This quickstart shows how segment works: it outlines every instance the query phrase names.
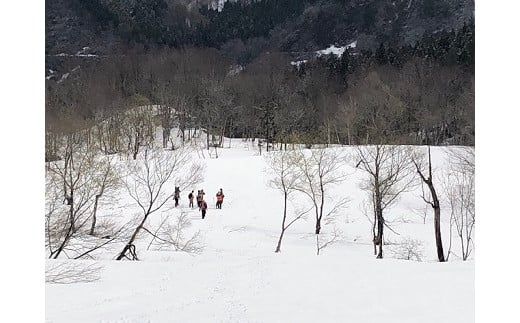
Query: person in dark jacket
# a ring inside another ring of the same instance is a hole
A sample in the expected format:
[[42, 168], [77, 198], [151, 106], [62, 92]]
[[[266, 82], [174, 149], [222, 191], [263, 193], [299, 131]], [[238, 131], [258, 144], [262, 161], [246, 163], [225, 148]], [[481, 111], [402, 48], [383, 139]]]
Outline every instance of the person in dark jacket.
[[180, 194], [180, 189], [179, 187], [175, 187], [174, 199], [175, 201], [175, 206], [176, 208], [179, 204]]
[[200, 204], [200, 208], [199, 209], [202, 213], [202, 219], [204, 219], [206, 214], [207, 206], [207, 205], [206, 201], [202, 200]]
[[189, 207], [193, 208], [194, 206], [193, 202], [194, 198], [194, 192], [193, 190], [189, 193], [188, 197], [189, 201]]
[[216, 203], [216, 208], [221, 210], [223, 201], [224, 195], [222, 189], [222, 187], [216, 195], [217, 202]]

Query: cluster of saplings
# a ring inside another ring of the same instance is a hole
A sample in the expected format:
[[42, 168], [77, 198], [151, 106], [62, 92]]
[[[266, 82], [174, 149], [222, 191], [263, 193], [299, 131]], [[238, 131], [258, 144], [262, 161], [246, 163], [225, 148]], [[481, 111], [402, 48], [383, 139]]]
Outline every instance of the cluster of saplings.
[[[451, 254], [456, 254], [452, 248], [453, 234], [456, 238], [461, 251], [458, 257], [467, 260], [473, 249], [473, 230], [475, 222], [474, 203], [474, 149], [470, 148], [448, 149], [449, 167], [447, 171], [436, 170], [432, 165], [430, 146], [424, 151], [420, 147], [378, 144], [367, 146], [356, 146], [349, 155], [345, 150], [334, 148], [322, 148], [307, 150], [295, 149], [282, 151], [267, 155], [267, 161], [273, 177], [269, 184], [283, 193], [284, 204], [281, 231], [275, 252], [280, 252], [284, 234], [290, 226], [310, 213], [314, 215], [315, 221], [316, 249], [319, 256], [321, 250], [341, 237], [341, 233], [334, 224], [337, 217], [346, 212], [345, 207], [349, 201], [348, 196], [339, 197], [330, 191], [338, 184], [348, 180], [346, 165], [350, 165], [365, 175], [360, 187], [369, 194], [365, 214], [372, 224], [372, 241], [376, 258], [383, 258], [383, 246], [390, 243], [385, 240], [385, 228], [395, 233], [386, 217], [390, 207], [397, 203], [401, 194], [416, 188], [419, 184], [422, 188], [422, 198], [428, 207], [432, 208], [434, 215], [434, 236], [438, 261], [446, 262]], [[399, 257], [421, 261], [422, 252], [416, 240], [406, 240], [397, 252]], [[441, 233], [441, 203], [444, 209], [450, 209], [449, 234], [449, 245], [446, 253], [444, 248]], [[304, 209], [289, 209], [290, 202], [297, 195], [301, 195], [309, 203], [305, 206], [299, 199], [298, 205]], [[330, 229], [323, 237], [322, 230], [325, 225]]]

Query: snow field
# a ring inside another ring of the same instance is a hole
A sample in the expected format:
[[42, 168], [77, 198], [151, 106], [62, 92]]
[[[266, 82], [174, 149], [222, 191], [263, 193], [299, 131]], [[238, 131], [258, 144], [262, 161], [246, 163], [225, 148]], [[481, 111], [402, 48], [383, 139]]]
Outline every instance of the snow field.
[[[371, 238], [371, 224], [363, 213], [367, 194], [358, 187], [365, 174], [351, 165], [345, 165], [343, 169], [348, 175], [347, 180], [329, 192], [332, 200], [350, 197], [349, 205], [334, 222], [343, 233], [342, 239], [322, 250], [320, 256], [316, 256], [313, 214], [291, 226], [284, 236], [281, 253], [274, 254], [282, 219], [283, 195], [267, 186], [268, 177], [264, 159], [252, 145], [233, 139], [232, 148], [219, 149], [219, 159], [203, 159], [207, 166], [204, 183], [192, 190], [204, 189], [209, 208], [204, 221], [197, 209], [189, 209], [187, 196], [190, 190], [181, 191], [180, 208], [153, 214], [149, 220], [152, 228], [164, 214], [177, 215], [182, 209], [187, 212], [192, 223], [189, 232], [201, 231], [205, 249], [199, 256], [170, 251], [146, 251], [150, 237], [143, 233], [136, 247], [141, 261], [112, 261], [118, 250], [97, 255], [102, 260], [81, 262], [101, 264], [103, 268], [98, 282], [60, 285], [46, 283], [46, 318], [48, 322], [377, 322], [474, 322], [474, 260], [463, 262], [455, 258], [447, 263], [437, 263], [431, 209], [424, 225], [417, 209], [424, 209], [420, 187], [403, 195], [399, 202], [385, 215], [399, 235], [384, 229], [388, 240], [397, 242], [406, 237], [421, 240], [424, 250], [423, 262], [392, 259], [391, 246], [385, 246], [385, 259], [375, 259]], [[129, 197], [122, 193], [118, 204], [100, 209], [100, 216], [109, 216], [123, 220], [138, 212]], [[440, 169], [446, 168], [445, 148], [434, 147], [432, 151], [433, 164]], [[448, 240], [449, 216], [443, 209], [443, 238], [446, 250]], [[215, 209], [215, 195], [220, 187], [224, 190], [225, 197], [222, 210]], [[295, 194], [294, 204], [298, 206], [309, 205], [302, 194]], [[332, 231], [332, 224], [323, 226], [323, 235]], [[352, 148], [339, 148], [353, 153]]]

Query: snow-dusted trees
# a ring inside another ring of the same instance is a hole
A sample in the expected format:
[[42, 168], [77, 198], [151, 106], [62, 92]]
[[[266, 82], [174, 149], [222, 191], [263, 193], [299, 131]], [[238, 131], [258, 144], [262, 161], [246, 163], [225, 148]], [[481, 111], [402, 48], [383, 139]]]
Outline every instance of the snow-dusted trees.
[[126, 187], [130, 196], [140, 208], [142, 217], [125, 246], [116, 259], [120, 260], [124, 258], [138, 260], [135, 248], [134, 242], [150, 215], [159, 210], [165, 205], [167, 201], [171, 200], [174, 194], [173, 187], [176, 186], [183, 188], [195, 185], [201, 181], [204, 169], [203, 165], [191, 161], [191, 154], [189, 150], [184, 148], [180, 148], [172, 151], [164, 151], [161, 149], [153, 149], [146, 147], [142, 152], [142, 157], [135, 161], [129, 161], [129, 175], [126, 180]]
[[300, 175], [299, 169], [296, 167], [299, 162], [297, 158], [302, 157], [294, 151], [281, 151], [266, 155], [267, 164], [273, 176], [269, 182], [270, 186], [282, 192], [284, 197], [284, 204], [281, 231], [275, 251], [280, 253], [282, 240], [285, 232], [292, 224], [303, 217], [307, 213], [303, 212], [300, 212], [291, 220], [287, 224], [287, 213], [289, 196], [296, 191]]
[[451, 236], [454, 225], [460, 244], [461, 258], [466, 261], [474, 249], [473, 241], [475, 218], [475, 197], [474, 176], [475, 172], [474, 153], [474, 148], [470, 147], [465, 148], [455, 149], [450, 150], [448, 154], [450, 159], [450, 172], [445, 179], [444, 188], [448, 203], [451, 209], [450, 220], [450, 247], [448, 253], [448, 258], [451, 252]]
[[434, 227], [435, 237], [437, 252], [438, 262], [445, 262], [441, 233], [441, 223], [440, 219], [441, 213], [439, 198], [433, 182], [432, 167], [430, 146], [428, 146], [428, 160], [426, 165], [425, 159], [422, 155], [418, 154], [413, 155], [412, 160], [416, 168], [416, 170], [422, 181], [422, 185], [426, 184], [430, 193], [431, 200], [426, 198], [424, 192], [424, 186], [423, 189], [423, 200], [433, 208], [434, 212]]
[[385, 222], [384, 211], [392, 205], [397, 199], [401, 193], [411, 188], [414, 179], [413, 175], [415, 171], [409, 157], [410, 156], [409, 147], [405, 146], [373, 145], [375, 146], [359, 146], [356, 148], [358, 161], [356, 165], [366, 172], [369, 176], [362, 185], [363, 189], [369, 192], [371, 199], [374, 213], [373, 228], [373, 235], [374, 253], [378, 256], [375, 258], [383, 258], [384, 227], [387, 226]]
[[344, 160], [339, 151], [332, 149], [311, 149], [308, 157], [303, 151], [299, 151], [300, 156], [297, 160], [296, 166], [300, 174], [300, 179], [296, 185], [296, 189], [308, 197], [312, 204], [315, 212], [315, 234], [320, 234], [323, 219], [332, 217], [347, 204], [348, 198], [343, 198], [331, 207], [326, 207], [325, 204], [328, 197], [327, 191], [330, 187], [340, 183], [346, 179], [346, 174], [340, 169], [344, 162]]

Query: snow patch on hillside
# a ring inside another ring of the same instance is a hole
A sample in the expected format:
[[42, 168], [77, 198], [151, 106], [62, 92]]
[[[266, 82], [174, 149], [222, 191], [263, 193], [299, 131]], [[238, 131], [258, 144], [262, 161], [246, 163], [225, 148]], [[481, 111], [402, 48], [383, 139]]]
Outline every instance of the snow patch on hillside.
[[297, 68], [301, 67], [299, 66], [308, 62], [308, 60], [300, 60], [298, 61], [291, 61], [291, 63], [289, 63], [293, 66], [296, 66]]
[[331, 45], [331, 46], [325, 49], [316, 51], [317, 56], [328, 55], [332, 54], [338, 57], [342, 56], [346, 49], [352, 48], [356, 48], [357, 44], [357, 40], [347, 45], [340, 47], [336, 47], [335, 45]]

